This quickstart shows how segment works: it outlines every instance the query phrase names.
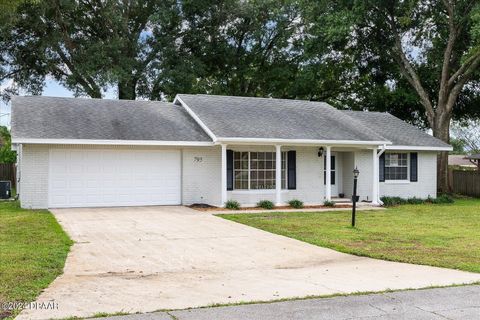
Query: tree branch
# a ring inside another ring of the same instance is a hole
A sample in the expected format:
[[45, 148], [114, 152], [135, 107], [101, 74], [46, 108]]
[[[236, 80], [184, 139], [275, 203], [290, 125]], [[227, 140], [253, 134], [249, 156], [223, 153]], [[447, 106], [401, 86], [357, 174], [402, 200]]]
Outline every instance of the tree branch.
[[93, 98], [101, 98], [101, 93], [100, 89], [96, 83], [92, 80], [87, 78], [88, 79], [83, 78], [76, 70], [75, 66], [74, 65], [68, 58], [62, 50], [58, 47], [56, 51], [59, 55], [61, 59], [69, 69], [72, 74], [77, 78], [78, 82], [84, 89], [87, 94]]
[[400, 35], [397, 33], [395, 33], [395, 38], [394, 51], [398, 55], [396, 59], [400, 67], [400, 70], [414, 88], [419, 96], [422, 104], [426, 110], [428, 121], [432, 127], [434, 123], [435, 114], [433, 106], [429, 98], [428, 94], [421, 83], [419, 76], [413, 68], [410, 62], [406, 56], [404, 52], [402, 47]]
[[480, 58], [480, 47], [479, 50], [474, 54], [469, 57], [456, 72], [452, 75], [448, 81], [448, 87], [452, 87], [456, 81], [464, 75], [467, 71], [467, 70], [471, 69], [471, 65], [479, 58]]
[[454, 45], [457, 38], [458, 31], [455, 26], [454, 19], [454, 9], [450, 1], [446, 0], [442, 0], [447, 10], [448, 16], [449, 33], [448, 38], [447, 44], [444, 52], [442, 69], [441, 76], [440, 86], [438, 96], [438, 106], [441, 107], [445, 105], [445, 98], [446, 100], [449, 92], [449, 75], [450, 71], [452, 54]]
[[458, 81], [454, 86], [451, 91], [446, 104], [446, 109], [448, 113], [452, 112], [453, 106], [454, 106], [457, 99], [466, 82], [470, 80], [473, 74], [477, 69], [480, 65], [480, 54], [476, 56], [476, 59], [474, 59], [466, 70], [460, 77]]

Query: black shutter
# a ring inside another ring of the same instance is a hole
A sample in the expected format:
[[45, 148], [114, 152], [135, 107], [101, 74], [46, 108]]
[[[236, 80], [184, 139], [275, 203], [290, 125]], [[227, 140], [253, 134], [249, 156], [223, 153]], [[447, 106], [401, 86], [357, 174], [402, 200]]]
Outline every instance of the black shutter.
[[296, 151], [288, 151], [287, 156], [288, 156], [287, 161], [288, 169], [287, 167], [288, 180], [287, 178], [288, 184], [288, 189], [292, 190], [296, 189]]
[[234, 153], [233, 150], [228, 150], [226, 151], [227, 161], [227, 190], [233, 190], [233, 172], [234, 172], [233, 168], [234, 166], [233, 161], [233, 157]]
[[379, 180], [380, 182], [384, 182], [385, 180], [385, 153], [383, 153], [379, 158]]
[[418, 180], [418, 154], [416, 153], [410, 153], [410, 181], [413, 182], [417, 182]]

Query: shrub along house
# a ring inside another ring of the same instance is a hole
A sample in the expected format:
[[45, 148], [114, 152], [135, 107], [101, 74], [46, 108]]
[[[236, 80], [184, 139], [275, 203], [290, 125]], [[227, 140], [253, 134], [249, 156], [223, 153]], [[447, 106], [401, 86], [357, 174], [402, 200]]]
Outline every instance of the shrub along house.
[[22, 208], [170, 205], [201, 203], [222, 206], [228, 199], [236, 200], [245, 206], [253, 205], [260, 200], [269, 200], [281, 205], [292, 199], [299, 199], [308, 204], [320, 204], [342, 194], [351, 198], [353, 181], [352, 171], [356, 166], [360, 171], [358, 193], [361, 200], [378, 204], [380, 195], [427, 198], [436, 196], [436, 152], [452, 150], [450, 146], [386, 113], [342, 111], [320, 102], [258, 98], [179, 94], [173, 103], [142, 101], [107, 100], [42, 97], [15, 97], [12, 102], [12, 141], [18, 152], [18, 190]]

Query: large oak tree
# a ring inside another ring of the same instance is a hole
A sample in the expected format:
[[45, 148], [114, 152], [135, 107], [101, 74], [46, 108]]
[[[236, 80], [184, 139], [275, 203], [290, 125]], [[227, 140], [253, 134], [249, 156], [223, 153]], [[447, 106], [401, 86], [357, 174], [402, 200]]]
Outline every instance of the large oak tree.
[[[163, 1], [73, 0], [36, 1], [21, 3], [14, 19], [0, 26], [0, 83], [7, 78], [16, 86], [35, 94], [41, 93], [46, 78], [53, 78], [77, 94], [99, 98], [107, 87], [116, 87], [120, 99], [170, 99], [178, 92], [297, 98], [328, 101], [336, 107], [388, 111], [401, 118], [423, 127], [431, 128], [435, 136], [448, 143], [451, 118], [463, 119], [479, 115], [480, 5], [478, 1], [456, 0], [341, 0], [337, 1], [317, 0], [167, 0]], [[443, 153], [439, 158], [439, 185], [445, 191], [447, 156]]]
[[[387, 92], [397, 92], [408, 87], [416, 94], [416, 99], [409, 104], [412, 113], [415, 109], [415, 103], [422, 107], [422, 114], [419, 118], [425, 119], [427, 127], [431, 128], [434, 136], [448, 143], [450, 136], [450, 123], [456, 111], [461, 112], [478, 113], [478, 107], [474, 110], [467, 110], [473, 106], [469, 102], [478, 100], [478, 87], [480, 59], [480, 5], [479, 1], [463, 0], [394, 0], [390, 1], [372, 0], [356, 1], [322, 1], [310, 2], [308, 13], [312, 26], [313, 35], [321, 39], [330, 38], [330, 45], [344, 59], [350, 58], [357, 68], [349, 71], [359, 82], [363, 81], [360, 75], [367, 75], [367, 79]], [[438, 157], [438, 181], [441, 191], [447, 191], [447, 172], [448, 156], [444, 151]], [[367, 90], [378, 95], [378, 87], [370, 86]], [[412, 98], [408, 92], [404, 92], [401, 96]], [[322, 26], [320, 33], [315, 26]]]
[[104, 90], [110, 86], [115, 87], [120, 99], [135, 99], [137, 95], [137, 86], [146, 81], [149, 70], [155, 65], [161, 64], [164, 59], [164, 49], [174, 44], [179, 26], [177, 1], [171, 0], [158, 1], [152, 0], [139, 1], [91, 0], [64, 0], [42, 1], [26, 1], [17, 8], [16, 17], [12, 22], [2, 26], [2, 37], [0, 45], [4, 68], [1, 80], [12, 79], [16, 85], [26, 89], [33, 94], [40, 93], [47, 76], [54, 79], [78, 95], [84, 95], [100, 99]]

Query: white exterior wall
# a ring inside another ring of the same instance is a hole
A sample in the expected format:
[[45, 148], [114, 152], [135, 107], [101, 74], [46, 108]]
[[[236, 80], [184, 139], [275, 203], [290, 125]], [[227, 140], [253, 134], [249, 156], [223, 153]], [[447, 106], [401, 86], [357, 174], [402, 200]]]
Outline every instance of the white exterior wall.
[[[285, 151], [296, 150], [296, 190], [282, 190], [281, 197], [284, 204], [293, 199], [298, 199], [302, 201], [306, 204], [322, 204], [324, 200], [323, 167], [323, 158], [318, 158], [318, 147], [283, 147], [281, 152]], [[227, 192], [227, 200], [237, 200], [243, 206], [254, 206], [259, 200], [269, 200], [275, 203], [275, 189], [271, 190], [233, 190]], [[233, 146], [227, 146], [227, 149], [237, 151], [266, 151], [275, 152], [274, 146]]]
[[354, 153], [352, 152], [342, 152], [343, 156], [342, 175], [343, 185], [343, 189], [342, 189], [346, 199], [351, 199], [353, 191], [353, 169], [355, 168], [354, 159]]
[[359, 174], [357, 185], [357, 195], [360, 196], [360, 201], [372, 201], [373, 181], [373, 158], [371, 150], [362, 150], [354, 152], [354, 164], [358, 169], [360, 173]]
[[[182, 151], [182, 203], [186, 205], [194, 203], [207, 203], [219, 205], [220, 199], [220, 147], [184, 147]], [[22, 158], [19, 162], [20, 170], [20, 200], [22, 208], [48, 208], [48, 183], [49, 161], [50, 148], [101, 149], [128, 149], [137, 148], [150, 150], [167, 149], [173, 148], [152, 147], [144, 146], [140, 147], [132, 146], [106, 146], [40, 145], [27, 145], [23, 145]], [[197, 160], [201, 157], [201, 161]]]
[[44, 208], [48, 208], [48, 181], [49, 159], [49, 146], [31, 145], [24, 145], [22, 149], [22, 158], [19, 162], [20, 170], [20, 189], [19, 187], [20, 192], [19, 196], [22, 208], [27, 208], [31, 209]]
[[332, 194], [333, 196], [338, 197], [340, 193], [344, 193], [343, 191], [344, 187], [343, 182], [344, 171], [343, 168], [343, 164], [345, 160], [343, 152], [337, 152], [336, 155], [336, 178], [337, 192], [334, 194]]
[[395, 182], [380, 182], [380, 196], [396, 196], [404, 198], [416, 197], [419, 198], [426, 198], [429, 196], [435, 198], [437, 193], [437, 152], [418, 152], [418, 182], [405, 182], [401, 183]]
[[[194, 203], [206, 203], [221, 206], [221, 148], [217, 147], [186, 147], [182, 149], [182, 203], [186, 205]], [[23, 145], [22, 158], [19, 163], [20, 175], [19, 187], [21, 204], [23, 208], [48, 208], [48, 197], [49, 145]], [[318, 147], [283, 147], [282, 151], [296, 150], [297, 173], [297, 190], [281, 190], [282, 202], [286, 203], [292, 199], [298, 199], [307, 204], [320, 204], [324, 202], [323, 165], [323, 158], [317, 157]], [[392, 196], [425, 198], [429, 196], [436, 197], [436, 152], [418, 152], [418, 182], [395, 183], [381, 182], [380, 187], [380, 196]], [[358, 194], [361, 200], [372, 200], [372, 150], [362, 150], [349, 153], [342, 154], [342, 166], [338, 166], [344, 175], [337, 177], [343, 185], [341, 189], [350, 198], [352, 187], [351, 183], [352, 179], [348, 177], [350, 169], [356, 165], [360, 171], [358, 183]], [[265, 199], [275, 201], [275, 190], [236, 190], [227, 192], [227, 199], [235, 199], [245, 206], [255, 205], [259, 201]], [[242, 151], [274, 151], [274, 146], [227, 146], [228, 149]], [[61, 146], [56, 145], [55, 148], [108, 148], [105, 146], [73, 146], [69, 145]], [[161, 149], [161, 147], [146, 147], [110, 146], [110, 148], [126, 148]]]
[[221, 205], [221, 149], [219, 145], [215, 147], [191, 148], [184, 148], [182, 159], [183, 165], [182, 180], [182, 204], [187, 205], [195, 203], [203, 203], [220, 206]]

